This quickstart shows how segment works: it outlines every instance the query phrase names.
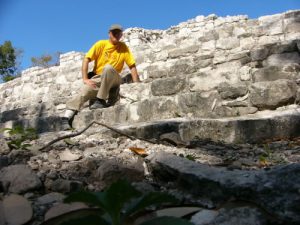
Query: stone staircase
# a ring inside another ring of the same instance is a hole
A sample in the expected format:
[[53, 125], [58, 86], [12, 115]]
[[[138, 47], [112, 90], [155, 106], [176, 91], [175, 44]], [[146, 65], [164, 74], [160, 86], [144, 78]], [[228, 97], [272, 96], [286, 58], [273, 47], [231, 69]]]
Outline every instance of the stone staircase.
[[[135, 56], [143, 83], [121, 84], [121, 100], [114, 107], [91, 111], [86, 107], [76, 117], [73, 123], [75, 128], [82, 128], [94, 120], [103, 122], [140, 137], [160, 139], [171, 133], [179, 141], [186, 142], [196, 139], [210, 139], [214, 141], [235, 142], [258, 142], [271, 138], [288, 138], [300, 135], [298, 104], [299, 100], [300, 62], [300, 11], [291, 11], [285, 13], [262, 17], [256, 20], [250, 20], [244, 16], [220, 18], [212, 15], [206, 17], [200, 16], [164, 31], [133, 28], [125, 30], [124, 41], [130, 46]], [[80, 70], [83, 54], [72, 52], [61, 56], [60, 66], [45, 69], [39, 68], [32, 68], [23, 72], [21, 77], [0, 86], [1, 102], [1, 110], [0, 119], [2, 127], [8, 127], [15, 123], [36, 127], [40, 132], [60, 130], [60, 117], [65, 109], [65, 102], [76, 93], [82, 84]]]

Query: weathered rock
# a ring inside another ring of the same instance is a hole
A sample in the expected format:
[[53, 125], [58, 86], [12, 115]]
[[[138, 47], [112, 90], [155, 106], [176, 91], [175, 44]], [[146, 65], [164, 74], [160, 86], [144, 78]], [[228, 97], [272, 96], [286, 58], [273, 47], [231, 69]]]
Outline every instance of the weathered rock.
[[68, 149], [65, 150], [61, 153], [59, 155], [61, 161], [74, 161], [79, 160], [82, 156], [80, 154], [76, 154], [72, 152]]
[[159, 79], [152, 82], [151, 89], [151, 91], [154, 96], [171, 95], [175, 94], [181, 91], [185, 86], [185, 79], [177, 77], [171, 78]]
[[7, 153], [11, 150], [10, 149], [7, 143], [2, 136], [1, 138], [0, 136], [0, 153]]
[[271, 82], [258, 82], [251, 85], [250, 90], [250, 100], [254, 106], [258, 107], [260, 109], [274, 109], [283, 105], [285, 105], [290, 104], [294, 102], [296, 96], [296, 92], [297, 88], [295, 83], [289, 80], [281, 79], [283, 80], [278, 80]]
[[269, 54], [269, 49], [267, 48], [262, 48], [260, 49], [256, 49], [251, 51], [250, 54], [251, 60], [254, 61], [262, 60], [266, 59]]
[[216, 224], [221, 225], [230, 225], [234, 224], [239, 225], [251, 225], [255, 224], [260, 225], [268, 224], [267, 221], [266, 217], [258, 208], [246, 207], [235, 207], [231, 208], [222, 208], [217, 211], [213, 210], [203, 210], [193, 216], [191, 220], [195, 225], [212, 225]]
[[78, 181], [67, 180], [63, 179], [58, 179], [54, 181], [53, 181], [51, 185], [51, 190], [57, 192], [64, 193], [68, 193], [76, 191], [79, 191], [82, 187], [82, 183]]
[[3, 203], [4, 202], [0, 201], [0, 225], [6, 225], [5, 218], [5, 216], [3, 207]]
[[6, 156], [0, 156], [0, 170], [4, 167], [8, 166], [9, 162], [9, 158]]
[[47, 194], [42, 196], [37, 199], [36, 203], [41, 205], [50, 204], [58, 202], [62, 202], [65, 197], [66, 196], [60, 193], [54, 192]]
[[19, 195], [12, 194], [4, 199], [2, 205], [3, 203], [3, 209], [5, 217], [6, 224], [9, 225], [22, 225], [28, 222], [32, 217], [33, 213], [31, 205], [27, 199]]
[[88, 206], [86, 204], [78, 202], [73, 202], [75, 203], [65, 204], [59, 204], [55, 206], [54, 206], [50, 209], [49, 209], [45, 215], [45, 221], [63, 214], [74, 211], [80, 209], [88, 208]]
[[300, 169], [300, 165], [296, 164], [286, 165], [275, 167], [267, 171], [240, 171], [238, 170], [230, 171], [225, 168], [219, 168], [198, 164], [189, 160], [161, 152], [146, 157], [149, 161], [149, 165], [155, 178], [163, 182], [175, 182], [176, 186], [200, 198], [210, 199], [214, 204], [218, 205], [229, 200], [231, 198], [246, 200], [253, 202], [258, 206], [262, 207], [267, 210], [270, 214], [275, 215], [286, 224], [295, 224], [300, 222], [299, 207], [298, 203], [300, 199], [299, 190], [300, 181], [299, 177]]
[[215, 220], [219, 213], [218, 211], [214, 210], [205, 210], [206, 209], [199, 211], [199, 212], [192, 216], [191, 221], [192, 222], [196, 225], [206, 225], [213, 224]]
[[246, 95], [248, 91], [247, 86], [243, 84], [230, 85], [229, 83], [221, 83], [218, 87], [218, 91], [220, 95], [223, 99], [233, 99]]
[[[262, 68], [254, 72], [253, 77], [254, 82], [271, 81], [273, 81], [281, 79], [292, 79], [296, 76], [294, 75], [296, 74], [283, 71], [281, 70], [283, 69], [277, 66], [270, 66]], [[291, 72], [293, 72], [292, 70]]]
[[143, 161], [142, 160], [138, 161], [134, 164], [130, 165], [126, 165], [120, 162], [118, 162], [114, 160], [111, 160], [104, 162], [97, 170], [95, 174], [93, 175], [94, 179], [98, 184], [99, 188], [106, 188], [110, 186], [110, 185], [120, 179], [126, 179], [132, 182], [133, 181], [141, 181], [144, 177], [144, 168], [142, 163]]
[[194, 46], [190, 46], [183, 49], [175, 49], [169, 52], [168, 54], [170, 58], [175, 58], [189, 54], [198, 52], [199, 46], [193, 45]]
[[43, 185], [38, 177], [28, 166], [24, 165], [13, 165], [4, 168], [0, 170], [0, 182], [5, 190], [6, 191], [14, 193], [24, 193], [31, 190], [35, 190], [41, 187]]
[[274, 54], [270, 56], [265, 60], [264, 59], [263, 65], [266, 66], [284, 66], [285, 64], [292, 63], [299, 63], [300, 61], [300, 57], [298, 52], [294, 52], [290, 53]]

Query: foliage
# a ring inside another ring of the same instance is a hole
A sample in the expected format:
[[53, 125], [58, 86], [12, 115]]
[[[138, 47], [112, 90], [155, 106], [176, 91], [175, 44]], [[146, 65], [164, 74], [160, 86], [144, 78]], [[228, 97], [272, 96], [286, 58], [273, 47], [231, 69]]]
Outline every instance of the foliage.
[[8, 143], [7, 143], [11, 150], [12, 149], [26, 149], [30, 146], [32, 146], [27, 142], [38, 138], [38, 136], [35, 129], [34, 128], [30, 128], [24, 129], [22, 126], [18, 125], [17, 125], [12, 128], [4, 128], [3, 131], [8, 133], [10, 137]]
[[59, 52], [55, 52], [57, 53], [49, 54], [43, 54], [42, 56], [38, 57], [33, 57], [31, 58], [32, 66], [38, 66], [42, 67], [47, 68], [51, 66], [54, 66], [59, 65], [59, 57], [61, 53]]
[[[116, 225], [133, 224], [133, 222], [141, 212], [145, 212], [147, 208], [160, 205], [166, 203], [171, 203], [175, 204], [179, 201], [174, 197], [165, 193], [155, 192], [144, 194], [138, 191], [126, 181], [120, 180], [113, 184], [105, 192], [95, 192], [95, 193], [83, 191], [69, 195], [65, 200], [65, 202], [82, 202], [99, 207], [102, 211], [97, 215], [88, 215], [79, 219], [72, 219], [66, 222], [58, 223], [61, 225], [94, 225]], [[158, 224], [171, 225], [193, 225], [189, 222], [179, 218], [169, 217], [163, 216], [165, 217], [157, 217], [140, 224], [143, 225], [154, 225]]]
[[15, 49], [12, 45], [11, 41], [5, 41], [4, 44], [0, 45], [0, 74], [3, 81], [8, 81], [13, 79], [17, 70], [16, 61], [16, 55], [17, 53]]
[[274, 152], [273, 152], [268, 144], [265, 144], [263, 145], [264, 149], [264, 154], [263, 152], [260, 156], [259, 154], [259, 165], [262, 167], [267, 167], [273, 164], [284, 163], [286, 163], [286, 160], [279, 155], [274, 154]]

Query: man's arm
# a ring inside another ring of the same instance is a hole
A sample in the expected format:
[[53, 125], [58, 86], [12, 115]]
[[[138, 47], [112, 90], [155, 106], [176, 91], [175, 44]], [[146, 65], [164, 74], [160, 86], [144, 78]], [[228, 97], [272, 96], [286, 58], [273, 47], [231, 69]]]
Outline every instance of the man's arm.
[[139, 76], [136, 68], [136, 65], [135, 64], [131, 66], [130, 69], [133, 82], [140, 82]]
[[88, 66], [91, 61], [89, 58], [85, 58], [83, 59], [82, 68], [82, 76], [83, 82], [93, 88], [96, 88], [96, 83], [90, 79], [88, 77]]

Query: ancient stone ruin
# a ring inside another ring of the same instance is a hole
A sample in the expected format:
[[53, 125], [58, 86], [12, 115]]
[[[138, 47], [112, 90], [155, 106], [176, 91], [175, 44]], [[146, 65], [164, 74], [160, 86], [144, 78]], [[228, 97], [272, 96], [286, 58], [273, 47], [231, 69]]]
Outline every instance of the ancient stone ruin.
[[[199, 204], [204, 208], [190, 220], [195, 224], [299, 224], [300, 179], [300, 146], [296, 139], [300, 134], [300, 20], [300, 10], [251, 19], [246, 16], [217, 17], [216, 15], [200, 16], [164, 30], [148, 30], [140, 28], [128, 28], [124, 34], [124, 40], [130, 47], [135, 56], [142, 83], [126, 83], [121, 85], [121, 100], [111, 107], [92, 111], [87, 106], [74, 118], [73, 125], [76, 129], [82, 129], [95, 120], [114, 127], [127, 134], [159, 144], [152, 144], [138, 140], [126, 139], [103, 127], [95, 126], [87, 133], [73, 139], [74, 144], [59, 142], [46, 152], [40, 152], [33, 148], [31, 152], [18, 150], [10, 151], [2, 137], [0, 144], [0, 225], [15, 219], [11, 216], [3, 219], [8, 206], [15, 201], [23, 201], [29, 214], [21, 216], [20, 222], [12, 222], [8, 224], [24, 224], [31, 219], [37, 225], [46, 218], [55, 217], [48, 211], [52, 206], [62, 202], [64, 195], [81, 188], [99, 190], [115, 179], [125, 177], [140, 184], [144, 182], [145, 173], [143, 165], [145, 161], [155, 182], [176, 193], [189, 203]], [[0, 85], [0, 128], [10, 128], [17, 124], [27, 127], [34, 127], [41, 135], [41, 139], [31, 143], [39, 147], [58, 136], [66, 101], [76, 94], [82, 85], [81, 66], [84, 52], [70, 52], [60, 55], [60, 65], [47, 68], [34, 67], [22, 71], [21, 77]], [[129, 151], [130, 146], [143, 147], [151, 155], [144, 160]], [[226, 204], [233, 199], [244, 201], [241, 207]], [[195, 162], [185, 159], [193, 155]], [[122, 73], [123, 77], [129, 72], [126, 68]], [[265, 147], [266, 140], [273, 141]], [[266, 158], [262, 166], [261, 156]], [[172, 148], [163, 144], [173, 144]], [[24, 176], [31, 179], [23, 181]], [[268, 167], [268, 171], [259, 168]], [[7, 193], [16, 193], [7, 197]]]

